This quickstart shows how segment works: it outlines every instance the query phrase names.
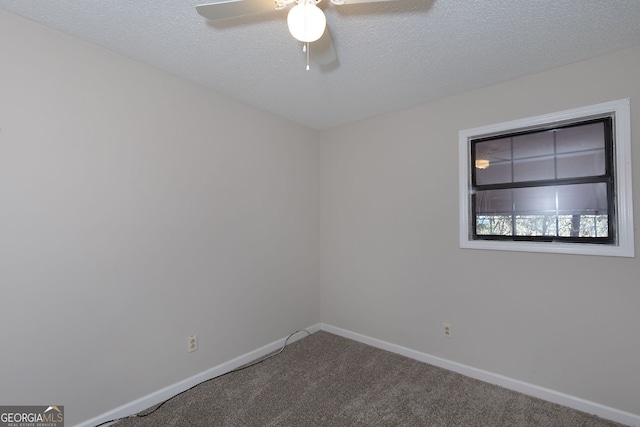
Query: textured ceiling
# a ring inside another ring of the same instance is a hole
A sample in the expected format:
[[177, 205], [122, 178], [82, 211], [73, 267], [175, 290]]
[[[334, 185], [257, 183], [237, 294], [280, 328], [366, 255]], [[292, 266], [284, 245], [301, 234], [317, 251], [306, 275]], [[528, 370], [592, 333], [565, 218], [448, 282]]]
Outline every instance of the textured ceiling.
[[195, 6], [207, 0], [0, 0], [2, 8], [204, 85], [222, 93], [316, 129], [323, 129], [412, 106], [640, 44], [640, 0], [415, 0], [336, 6], [325, 0], [320, 3], [326, 14], [338, 61], [324, 68], [316, 66], [307, 71], [300, 43], [288, 34], [285, 9], [211, 24], [196, 13]]

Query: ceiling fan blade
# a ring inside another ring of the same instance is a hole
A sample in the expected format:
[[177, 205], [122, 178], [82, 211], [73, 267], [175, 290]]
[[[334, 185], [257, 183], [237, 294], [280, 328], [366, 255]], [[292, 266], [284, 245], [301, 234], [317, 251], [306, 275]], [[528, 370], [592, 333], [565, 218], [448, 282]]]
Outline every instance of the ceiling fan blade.
[[337, 58], [329, 31], [328, 27], [326, 27], [325, 31], [321, 37], [310, 45], [310, 55], [312, 60], [317, 64], [321, 66], [327, 65], [335, 62]]
[[276, 8], [275, 2], [268, 0], [225, 0], [212, 3], [204, 4], [196, 6], [197, 12], [202, 16], [210, 20], [219, 20], [269, 11], [277, 9]]

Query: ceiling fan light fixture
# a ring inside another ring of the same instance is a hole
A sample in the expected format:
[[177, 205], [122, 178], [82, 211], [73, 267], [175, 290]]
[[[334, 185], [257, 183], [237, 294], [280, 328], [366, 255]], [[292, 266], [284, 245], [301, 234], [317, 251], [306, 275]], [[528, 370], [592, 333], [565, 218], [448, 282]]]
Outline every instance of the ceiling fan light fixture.
[[319, 39], [324, 33], [326, 25], [326, 18], [321, 9], [317, 7], [314, 0], [299, 0], [299, 3], [289, 11], [287, 19], [289, 30], [292, 36], [298, 40], [304, 42], [313, 42]]
[[486, 159], [477, 159], [475, 162], [475, 167], [479, 169], [485, 169], [489, 167], [490, 165], [490, 160]]

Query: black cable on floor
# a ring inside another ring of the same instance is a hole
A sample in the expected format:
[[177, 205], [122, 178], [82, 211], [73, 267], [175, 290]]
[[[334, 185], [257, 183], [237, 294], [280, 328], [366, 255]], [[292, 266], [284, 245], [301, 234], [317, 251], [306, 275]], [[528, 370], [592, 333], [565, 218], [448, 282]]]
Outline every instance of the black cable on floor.
[[281, 353], [288, 344], [289, 339], [296, 334], [300, 332], [306, 332], [308, 336], [312, 334], [307, 329], [301, 329], [290, 334], [285, 340], [284, 344], [277, 352], [270, 354], [247, 365], [244, 365], [227, 372], [203, 381], [167, 399], [160, 403], [148, 412], [144, 413], [133, 414], [125, 417], [105, 421], [95, 426], [96, 427], [130, 418], [142, 418], [151, 415], [160, 409], [164, 404], [181, 395], [205, 383], [224, 376], [247, 369], [263, 362]]

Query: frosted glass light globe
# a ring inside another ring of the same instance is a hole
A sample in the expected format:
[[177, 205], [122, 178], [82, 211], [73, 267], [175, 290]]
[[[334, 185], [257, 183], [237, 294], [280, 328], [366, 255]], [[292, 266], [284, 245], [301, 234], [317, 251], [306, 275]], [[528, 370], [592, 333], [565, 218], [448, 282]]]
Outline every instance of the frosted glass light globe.
[[312, 42], [317, 40], [323, 35], [326, 25], [326, 18], [322, 10], [318, 8], [313, 0], [300, 0], [300, 3], [292, 8], [289, 13], [287, 19], [289, 30], [293, 37], [302, 42]]
[[475, 167], [479, 169], [485, 169], [489, 167], [490, 163], [490, 161], [486, 159], [479, 159], [475, 161]]

